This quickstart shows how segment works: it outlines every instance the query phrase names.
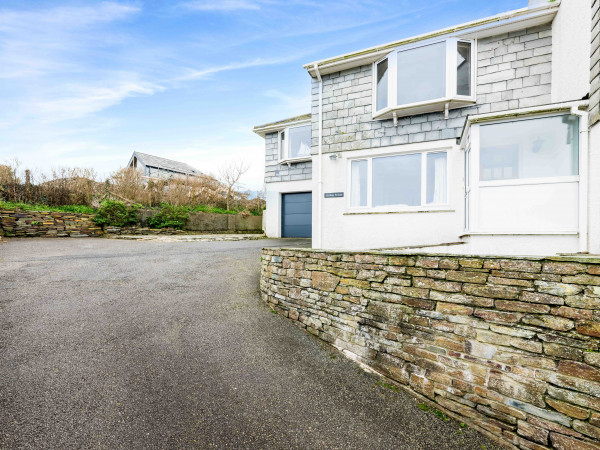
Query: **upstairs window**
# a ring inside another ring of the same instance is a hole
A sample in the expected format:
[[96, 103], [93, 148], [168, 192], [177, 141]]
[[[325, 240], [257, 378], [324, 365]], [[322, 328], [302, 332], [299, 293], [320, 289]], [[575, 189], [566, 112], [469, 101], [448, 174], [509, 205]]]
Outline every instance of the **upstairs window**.
[[432, 43], [422, 44], [408, 48], [401, 48], [394, 51], [381, 60], [375, 63], [374, 71], [377, 75], [374, 90], [374, 118], [389, 118], [395, 113], [399, 116], [441, 110], [463, 106], [474, 103], [475, 70], [472, 63], [474, 59], [474, 45], [472, 41], [460, 40], [452, 38]]
[[280, 161], [296, 160], [305, 159], [310, 159], [311, 155], [311, 124], [303, 125], [287, 128], [279, 133], [279, 155]]

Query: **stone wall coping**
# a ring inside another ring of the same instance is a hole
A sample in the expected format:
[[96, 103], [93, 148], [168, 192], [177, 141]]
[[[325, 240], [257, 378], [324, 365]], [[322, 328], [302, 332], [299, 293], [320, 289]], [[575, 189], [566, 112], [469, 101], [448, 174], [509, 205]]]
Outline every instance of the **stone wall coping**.
[[500, 255], [467, 254], [447, 253], [432, 253], [416, 251], [407, 252], [406, 250], [334, 250], [322, 249], [283, 247], [265, 247], [263, 250], [291, 251], [296, 252], [338, 254], [366, 254], [388, 256], [413, 256], [436, 257], [447, 257], [465, 259], [471, 258], [484, 259], [505, 259], [518, 260], [541, 261], [545, 260], [567, 262], [576, 262], [596, 264], [600, 264], [600, 255], [560, 255], [538, 256]]

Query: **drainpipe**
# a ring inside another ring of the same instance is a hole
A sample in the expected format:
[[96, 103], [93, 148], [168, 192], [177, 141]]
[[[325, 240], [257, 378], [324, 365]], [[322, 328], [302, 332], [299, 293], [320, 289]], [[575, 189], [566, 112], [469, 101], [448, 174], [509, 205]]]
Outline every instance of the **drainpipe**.
[[589, 137], [588, 114], [586, 111], [580, 111], [577, 106], [571, 106], [571, 114], [579, 117], [579, 192], [579, 253], [589, 253], [589, 243], [588, 232], [589, 226], [588, 222], [589, 196]]
[[314, 68], [317, 79], [319, 83], [319, 97], [318, 115], [319, 119], [318, 132], [318, 159], [317, 188], [317, 223], [315, 236], [313, 236], [313, 248], [322, 248], [322, 200], [323, 196], [322, 189], [322, 182], [323, 174], [322, 167], [323, 163], [322, 154], [322, 134], [323, 128], [322, 111], [323, 101], [322, 97], [323, 91], [323, 87], [321, 75], [318, 68], [318, 64], [314, 63]]

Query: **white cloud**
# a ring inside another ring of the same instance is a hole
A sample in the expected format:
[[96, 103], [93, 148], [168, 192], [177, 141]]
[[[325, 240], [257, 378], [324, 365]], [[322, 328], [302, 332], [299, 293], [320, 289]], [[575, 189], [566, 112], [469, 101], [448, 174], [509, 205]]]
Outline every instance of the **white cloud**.
[[204, 79], [221, 72], [228, 71], [237, 70], [254, 67], [274, 65], [281, 64], [298, 59], [299, 55], [295, 54], [279, 58], [266, 59], [264, 58], [258, 58], [248, 61], [210, 67], [203, 69], [188, 69], [185, 74], [174, 79], [174, 81], [186, 81]]
[[181, 6], [187, 9], [199, 11], [223, 11], [252, 10], [256, 10], [260, 9], [260, 5], [256, 1], [242, 0], [194, 0], [182, 4]]
[[134, 81], [117, 81], [105, 86], [93, 86], [87, 85], [71, 87], [66, 95], [28, 104], [26, 109], [31, 114], [37, 114], [42, 117], [48, 122], [53, 122], [70, 119], [79, 118], [102, 110], [120, 103], [125, 99], [129, 97], [144, 95], [151, 95], [165, 88], [154, 84]]

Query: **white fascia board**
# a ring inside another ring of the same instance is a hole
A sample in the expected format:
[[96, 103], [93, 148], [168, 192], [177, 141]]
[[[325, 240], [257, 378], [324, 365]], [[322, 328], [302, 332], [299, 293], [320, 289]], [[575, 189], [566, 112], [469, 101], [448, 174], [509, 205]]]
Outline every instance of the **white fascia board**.
[[269, 124], [262, 126], [254, 127], [253, 132], [264, 138], [268, 134], [282, 131], [289, 127], [292, 127], [311, 123], [311, 117], [306, 119], [279, 123]]
[[371, 64], [391, 51], [395, 48], [425, 40], [443, 37], [480, 38], [510, 32], [551, 22], [558, 11], [560, 4], [560, 0], [552, 2], [535, 8], [523, 8], [431, 32], [346, 54], [309, 63], [303, 66], [312, 77], [316, 76], [315, 67], [317, 67], [321, 75], [327, 74], [363, 65]]
[[484, 122], [491, 122], [523, 117], [528, 116], [541, 115], [569, 111], [574, 107], [578, 109], [587, 109], [589, 102], [588, 100], [582, 100], [578, 101], [557, 103], [525, 108], [501, 111], [498, 112], [472, 115], [467, 116], [460, 139], [460, 146], [462, 150], [465, 142], [464, 137], [468, 135], [469, 130], [472, 124]]

